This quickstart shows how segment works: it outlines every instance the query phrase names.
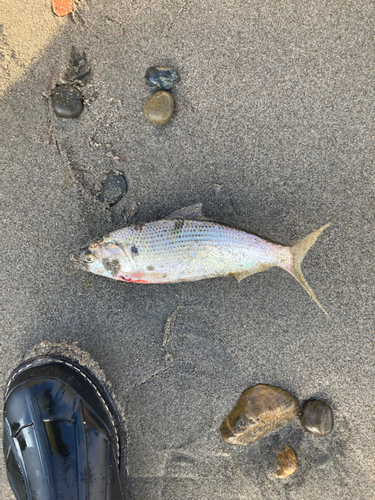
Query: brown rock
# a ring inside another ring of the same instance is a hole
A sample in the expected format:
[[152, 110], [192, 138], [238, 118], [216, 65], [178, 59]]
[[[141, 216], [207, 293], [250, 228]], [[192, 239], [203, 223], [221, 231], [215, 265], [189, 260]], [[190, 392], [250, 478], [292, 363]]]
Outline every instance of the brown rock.
[[262, 437], [267, 433], [279, 427], [285, 423], [293, 419], [299, 412], [299, 406], [295, 398], [286, 391], [280, 388], [274, 386], [258, 384], [244, 391], [236, 405], [222, 425], [221, 432], [223, 439], [233, 444], [250, 445]]
[[157, 92], [150, 97], [146, 103], [144, 107], [144, 113], [147, 119], [153, 123], [158, 124], [163, 124], [170, 120], [173, 113], [174, 107], [174, 102], [173, 98], [169, 92], [162, 90]]
[[284, 478], [294, 473], [297, 467], [297, 461], [295, 455], [293, 451], [289, 446], [285, 445], [282, 450], [277, 456], [277, 470], [275, 474], [279, 478]]

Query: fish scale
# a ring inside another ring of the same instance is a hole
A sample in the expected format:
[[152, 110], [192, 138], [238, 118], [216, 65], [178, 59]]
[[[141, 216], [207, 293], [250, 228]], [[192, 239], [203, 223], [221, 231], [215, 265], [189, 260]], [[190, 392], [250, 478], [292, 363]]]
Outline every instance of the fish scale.
[[200, 204], [177, 211], [166, 219], [148, 223], [136, 224], [114, 231], [98, 242], [88, 246], [75, 260], [82, 268], [93, 273], [118, 280], [136, 283], [170, 283], [233, 275], [240, 281], [247, 276], [266, 270], [274, 266], [280, 267], [290, 273], [305, 289], [316, 302], [321, 306], [304, 277], [301, 268], [302, 260], [318, 237], [329, 224], [327, 224], [291, 246], [284, 246], [272, 243], [252, 234], [202, 219]]

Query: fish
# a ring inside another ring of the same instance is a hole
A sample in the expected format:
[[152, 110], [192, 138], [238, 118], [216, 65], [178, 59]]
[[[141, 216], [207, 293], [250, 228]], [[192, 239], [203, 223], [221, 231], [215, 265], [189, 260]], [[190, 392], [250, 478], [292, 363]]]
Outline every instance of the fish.
[[276, 266], [290, 273], [302, 286], [323, 311], [327, 313], [318, 300], [302, 273], [301, 264], [305, 256], [320, 235], [330, 224], [326, 224], [304, 238], [289, 246], [276, 244], [249, 233], [209, 221], [203, 216], [201, 203], [175, 211], [164, 219], [152, 222], [135, 224], [116, 230], [105, 236], [100, 240], [84, 248], [77, 257], [71, 257], [82, 269], [98, 275], [130, 283], [153, 284], [173, 283], [228, 276], [234, 276], [239, 282], [249, 276], [269, 269]]

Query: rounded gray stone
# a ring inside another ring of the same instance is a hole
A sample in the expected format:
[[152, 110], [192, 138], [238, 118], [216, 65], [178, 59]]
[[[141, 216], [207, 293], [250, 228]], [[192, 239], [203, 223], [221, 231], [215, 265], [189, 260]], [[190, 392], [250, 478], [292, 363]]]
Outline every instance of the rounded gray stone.
[[71, 86], [67, 85], [59, 85], [54, 88], [52, 92], [51, 100], [53, 109], [56, 114], [61, 117], [68, 118], [72, 118], [76, 117], [80, 115], [83, 109], [83, 98], [81, 92], [75, 88]]

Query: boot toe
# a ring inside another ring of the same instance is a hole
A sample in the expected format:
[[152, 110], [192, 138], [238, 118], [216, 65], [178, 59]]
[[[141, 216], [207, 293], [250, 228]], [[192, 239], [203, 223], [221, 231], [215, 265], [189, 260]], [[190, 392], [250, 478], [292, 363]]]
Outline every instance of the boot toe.
[[120, 448], [118, 428], [119, 424], [113, 402], [108, 393], [92, 373], [68, 359], [60, 358], [42, 358], [20, 366], [11, 376], [5, 396], [4, 415], [4, 450], [9, 480], [17, 499], [62, 500], [71, 499], [119, 500], [123, 498], [120, 468]]

